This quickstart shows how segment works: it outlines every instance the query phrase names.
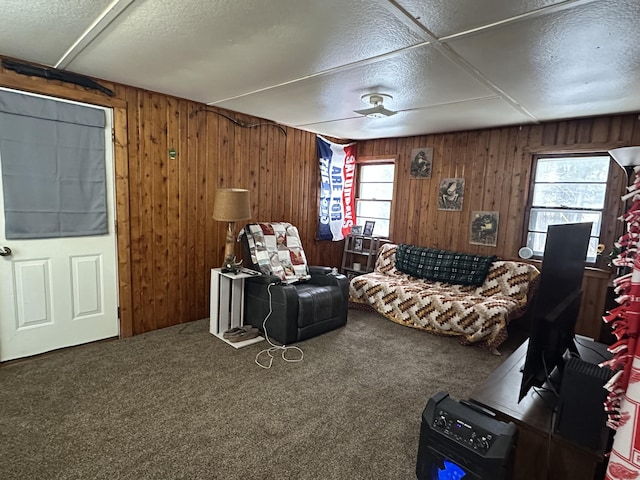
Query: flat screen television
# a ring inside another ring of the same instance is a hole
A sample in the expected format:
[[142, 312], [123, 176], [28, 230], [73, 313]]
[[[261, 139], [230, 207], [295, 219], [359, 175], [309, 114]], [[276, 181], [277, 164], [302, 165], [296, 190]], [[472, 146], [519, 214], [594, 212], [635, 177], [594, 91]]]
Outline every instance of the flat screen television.
[[581, 303], [583, 276], [592, 223], [557, 224], [548, 227], [539, 285], [532, 304], [529, 342], [524, 366], [522, 370], [522, 378], [519, 396], [520, 402], [532, 387], [539, 387], [551, 379], [552, 372], [557, 369], [558, 380], [562, 373], [565, 355], [569, 351], [577, 355], [577, 349], [574, 340], [574, 330]]

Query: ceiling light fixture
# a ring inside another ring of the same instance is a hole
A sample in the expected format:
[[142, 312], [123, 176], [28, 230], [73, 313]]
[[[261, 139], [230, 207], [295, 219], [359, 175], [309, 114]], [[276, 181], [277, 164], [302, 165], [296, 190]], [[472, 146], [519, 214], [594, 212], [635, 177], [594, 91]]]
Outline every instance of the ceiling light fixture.
[[378, 93], [370, 93], [362, 96], [361, 99], [368, 102], [373, 105], [373, 107], [360, 110], [356, 110], [353, 112], [371, 118], [379, 118], [388, 117], [396, 114], [398, 112], [389, 110], [383, 106], [383, 101], [386, 99], [392, 100], [393, 98], [391, 95]]

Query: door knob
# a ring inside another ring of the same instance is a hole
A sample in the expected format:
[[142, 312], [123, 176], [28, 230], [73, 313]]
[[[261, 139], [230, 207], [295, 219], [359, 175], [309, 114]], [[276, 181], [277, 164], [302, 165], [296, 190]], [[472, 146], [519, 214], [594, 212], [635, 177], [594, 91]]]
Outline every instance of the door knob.
[[4, 247], [0, 247], [0, 256], [11, 256], [12, 252], [10, 248], [5, 246]]

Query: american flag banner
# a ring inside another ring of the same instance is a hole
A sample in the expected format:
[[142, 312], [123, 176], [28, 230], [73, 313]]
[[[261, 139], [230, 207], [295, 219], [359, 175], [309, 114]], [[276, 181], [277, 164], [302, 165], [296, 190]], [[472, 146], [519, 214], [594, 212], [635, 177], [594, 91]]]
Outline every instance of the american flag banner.
[[323, 240], [329, 240], [338, 241], [344, 239], [356, 221], [355, 208], [355, 197], [354, 184], [356, 161], [356, 143], [338, 144], [329, 141], [317, 135], [317, 146], [321, 176], [319, 218], [318, 225], [318, 239]]

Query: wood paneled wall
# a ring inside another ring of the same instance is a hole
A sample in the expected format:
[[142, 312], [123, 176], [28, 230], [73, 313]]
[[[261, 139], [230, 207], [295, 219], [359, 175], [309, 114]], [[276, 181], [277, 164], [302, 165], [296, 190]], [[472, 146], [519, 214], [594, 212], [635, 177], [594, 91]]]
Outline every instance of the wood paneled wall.
[[[100, 82], [117, 93], [113, 98], [68, 84], [25, 76], [0, 69], [0, 85], [112, 107], [114, 111], [115, 163], [121, 320], [121, 334], [127, 336], [209, 316], [209, 271], [222, 263], [225, 225], [210, 218], [216, 189], [222, 187], [248, 187], [252, 196], [252, 220], [289, 221], [298, 226], [310, 264], [340, 265], [342, 242], [316, 241], [319, 179], [315, 135], [292, 128], [268, 126], [244, 128], [225, 117], [230, 117], [246, 125], [265, 122], [248, 116], [208, 107], [199, 103], [109, 82]], [[562, 148], [577, 151], [640, 144], [640, 125], [635, 114], [506, 128], [358, 142], [358, 155], [397, 155], [398, 197], [394, 200], [393, 241], [490, 254], [513, 259], [522, 243], [523, 216], [529, 185], [532, 153]], [[500, 212], [498, 247], [469, 246], [469, 217], [471, 210], [490, 210]], [[463, 212], [437, 211], [438, 179], [447, 177], [464, 177], [466, 182]], [[434, 168], [431, 180], [409, 179], [409, 156], [413, 147], [434, 146]], [[169, 149], [176, 150], [176, 159], [169, 158]]]
[[[640, 122], [637, 114], [576, 120], [525, 126], [450, 133], [395, 139], [370, 140], [358, 143], [358, 156], [398, 155], [397, 180], [399, 187], [394, 203], [392, 240], [398, 243], [403, 242], [484, 254], [496, 254], [505, 258], [517, 258], [517, 251], [523, 244], [523, 219], [531, 178], [532, 158], [534, 154], [555, 152], [568, 153], [600, 151], [605, 152], [612, 147], [640, 144]], [[469, 245], [470, 216], [472, 211], [499, 211], [498, 243], [496, 247]], [[462, 212], [441, 211], [437, 209], [439, 183], [442, 178], [465, 178], [465, 193]], [[409, 173], [411, 149], [426, 146], [434, 147], [432, 179], [411, 179]], [[616, 192], [626, 183], [624, 170], [617, 166], [612, 169], [611, 183]], [[613, 221], [605, 227], [612, 230], [621, 222]]]
[[[20, 75], [0, 68], [0, 85], [114, 108], [115, 163], [121, 320], [121, 335], [128, 336], [209, 316], [209, 293], [210, 269], [222, 264], [226, 224], [211, 219], [216, 189], [222, 187], [248, 188], [251, 192], [252, 220], [292, 222], [300, 231], [310, 263], [316, 264], [327, 259], [337, 259], [328, 265], [338, 266], [342, 250], [341, 242], [316, 241], [317, 204], [319, 185], [315, 134], [286, 127], [270, 126], [242, 127], [225, 117], [247, 125], [265, 122], [259, 119], [210, 107], [202, 104], [105, 81], [100, 82], [116, 93], [111, 97], [68, 84]], [[170, 160], [169, 149], [176, 151], [176, 160]]]
[[[167, 96], [128, 87], [115, 86], [119, 96], [126, 99], [128, 107], [129, 177], [130, 192], [133, 334], [209, 316], [210, 269], [222, 263], [226, 223], [214, 221], [212, 215], [216, 189], [229, 187], [248, 188], [251, 192], [252, 221], [288, 221], [299, 227], [310, 263], [321, 257], [323, 249], [340, 252], [340, 245], [315, 241], [318, 183], [315, 135], [291, 128], [281, 129], [275, 126], [242, 127], [229, 120], [228, 116], [245, 125], [264, 123], [258, 119]], [[171, 161], [168, 151], [174, 148], [177, 158]], [[237, 248], [238, 259], [242, 252]]]
[[[370, 140], [358, 143], [358, 156], [397, 156], [397, 194], [394, 199], [392, 240], [397, 243], [410, 243], [437, 248], [489, 255], [495, 254], [505, 259], [517, 259], [517, 250], [524, 245], [525, 212], [531, 181], [533, 158], [534, 154], [556, 153], [604, 152], [618, 146], [640, 145], [640, 121], [637, 113], [521, 126], [420, 136], [407, 138]], [[582, 306], [576, 330], [582, 334], [598, 338], [600, 330], [609, 271], [588, 269], [585, 276]], [[625, 171], [615, 164], [610, 171], [611, 194], [607, 200], [608, 215], [603, 220], [603, 233], [607, 253], [621, 232], [622, 224], [616, 220], [621, 211], [620, 195], [627, 183]], [[471, 211], [499, 211], [499, 225], [497, 246], [493, 247], [469, 244]], [[438, 189], [441, 178], [465, 178], [465, 194], [462, 212], [437, 210]], [[432, 179], [411, 179], [409, 173], [411, 149], [429, 146], [434, 148]]]

